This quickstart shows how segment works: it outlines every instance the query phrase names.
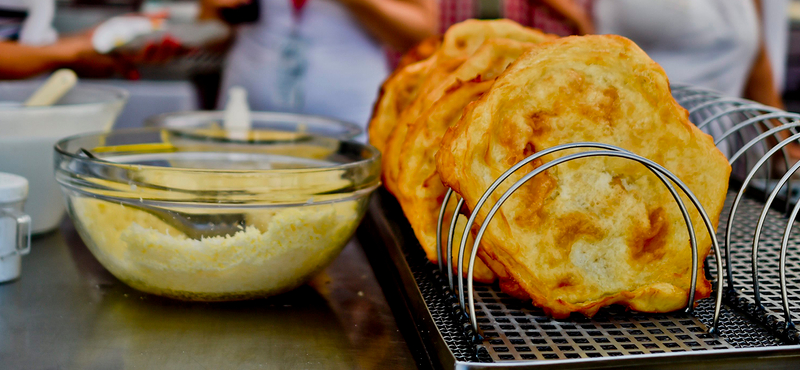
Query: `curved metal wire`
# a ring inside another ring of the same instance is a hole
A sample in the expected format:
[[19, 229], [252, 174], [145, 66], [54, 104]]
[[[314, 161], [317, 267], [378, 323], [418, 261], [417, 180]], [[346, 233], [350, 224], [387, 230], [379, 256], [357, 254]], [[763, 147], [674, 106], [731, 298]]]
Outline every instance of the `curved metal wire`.
[[694, 102], [699, 100], [708, 99], [712, 99], [719, 96], [715, 94], [706, 92], [702, 92], [692, 91], [675, 97], [678, 103], [685, 108], [689, 106]]
[[688, 105], [690, 107], [691, 104], [697, 101], [705, 101], [714, 99], [719, 97], [718, 95], [708, 94], [695, 94], [697, 95], [692, 95], [679, 100], [677, 98], [676, 100], [680, 105], [686, 108]]
[[448, 189], [443, 200], [437, 222], [436, 246], [437, 252], [438, 269], [443, 272], [442, 249], [442, 242], [441, 237], [443, 220], [445, 215], [446, 209], [450, 199], [453, 193], [452, 189]]
[[789, 306], [786, 278], [786, 256], [788, 248], [788, 243], [794, 223], [800, 210], [800, 202], [795, 204], [795, 205], [789, 218], [783, 235], [780, 253], [780, 284], [782, 303], [786, 324], [786, 329], [794, 327]]
[[[571, 144], [565, 144], [546, 149], [520, 161], [498, 177], [488, 188], [476, 204], [474, 209], [479, 210], [487, 200], [489, 196], [499, 185], [520, 168], [539, 157], [559, 151], [572, 148], [592, 147], [593, 148], [616, 148], [609, 145], [596, 143], [573, 143]], [[457, 265], [457, 270], [459, 273], [459, 282], [458, 287], [459, 303], [463, 309], [465, 307], [463, 279], [460, 272], [464, 271], [463, 266], [464, 250], [463, 246], [466, 245], [468, 238], [468, 231], [462, 234]], [[469, 231], [474, 223], [477, 216], [477, 211], [472, 211], [468, 221], [465, 230]], [[447, 259], [451, 259], [450, 255]]]
[[[731, 208], [727, 222], [725, 241], [726, 269], [729, 286], [729, 291], [733, 292], [735, 289], [735, 284], [730, 266], [732, 262], [730, 253], [731, 233], [732, 226], [736, 211], [738, 207], [740, 197], [738, 193]], [[763, 133], [750, 141], [741, 148], [728, 160], [731, 165], [739, 158], [744, 155], [746, 151], [765, 139], [770, 136], [774, 136], [778, 131], [789, 130], [796, 127], [800, 127], [800, 123], [793, 123], [773, 128]], [[743, 194], [750, 182], [746, 179], [744, 184], [740, 189], [740, 194]], [[758, 166], [754, 167], [751, 176], [755, 176]], [[788, 192], [787, 194], [787, 204], [789, 203]], [[769, 158], [768, 153], [764, 157]], [[786, 151], [781, 148], [784, 152]]]
[[[766, 201], [769, 188], [768, 180], [772, 178], [772, 165], [766, 167], [765, 187], [764, 196], [764, 201]], [[790, 162], [788, 154], [785, 148], [781, 148], [781, 152], [785, 168], [789, 168], [789, 164]], [[767, 128], [769, 130], [775, 127], [771, 121], [772, 119], [758, 121], [758, 123], [763, 123]], [[741, 113], [748, 119], [754, 119], [762, 115], [753, 116], [748, 112]], [[768, 144], [762, 140], [761, 145], [765, 153], [769, 150]], [[776, 132], [773, 136], [777, 143], [782, 139], [781, 138]], [[755, 123], [754, 127], [761, 133], [763, 133], [761, 126]], [[789, 203], [787, 199], [785, 212], [788, 214], [789, 210]], [[745, 137], [742, 135], [740, 129], [739, 135], [743, 142]], [[791, 188], [791, 178], [787, 185], [790, 190]], [[745, 168], [747, 168], [747, 160], [745, 157]], [[771, 112], [780, 112], [778, 109]]]
[[[576, 143], [558, 146], [533, 155], [520, 162], [524, 164], [557, 151], [579, 148], [598, 148], [607, 150], [576, 153], [548, 162], [525, 176], [506, 191], [500, 199], [494, 206], [484, 221], [473, 245], [467, 274], [468, 292], [460, 295], [469, 297], [469, 314], [474, 328], [477, 332], [477, 319], [474, 313], [474, 290], [472, 278], [474, 271], [475, 260], [481, 239], [489, 222], [502, 204], [517, 189], [523, 184], [538, 174], [554, 166], [573, 159], [596, 156], [612, 156], [631, 159], [643, 164], [665, 184], [678, 204], [689, 232], [692, 249], [692, 274], [689, 300], [687, 302], [687, 312], [691, 312], [693, 308], [695, 295], [698, 261], [696, 239], [691, 218], [680, 196], [666, 177], [678, 184], [692, 201], [703, 218], [713, 242], [718, 265], [718, 271], [722, 271], [721, 266], [721, 255], [710, 220], [697, 199], [686, 186], [666, 169], [651, 161], [617, 147], [603, 144], [591, 143]], [[492, 186], [482, 196], [480, 206], [476, 206], [464, 230], [469, 230], [486, 199], [492, 194], [499, 184], [514, 172], [521, 166], [516, 166], [500, 176]], [[718, 291], [715, 309], [714, 325], [712, 331], [718, 331], [718, 320], [722, 297], [722, 280], [718, 279]], [[463, 267], [459, 265], [459, 291], [463, 293], [463, 279], [461, 274]], [[465, 251], [466, 241], [463, 236], [459, 251]], [[463, 261], [463, 253], [459, 253], [459, 261]]]
[[[734, 217], [746, 189], [758, 170], [766, 163], [773, 154], [793, 141], [800, 139], [800, 134], [795, 134], [784, 140], [770, 150], [758, 161], [753, 169], [748, 174], [735, 198], [728, 217], [725, 240], [728, 255], [730, 255], [731, 233]], [[757, 248], [754, 243], [752, 265], [753, 271], [754, 297], [757, 305], [761, 304], [757, 281], [758, 271]], [[760, 219], [759, 227], [756, 231], [753, 242], [757, 244], [757, 240], [760, 235], [760, 228], [763, 224]], [[730, 160], [733, 161], [749, 147], [745, 146]], [[791, 129], [787, 126], [781, 126], [773, 130], [786, 129]], [[731, 290], [736, 289], [732, 280], [729, 286]], [[755, 145], [754, 140], [747, 145]], [[730, 259], [725, 260], [730, 267]], [[758, 137], [761, 138], [766, 135], [766, 132]]]
[[[705, 130], [716, 139], [720, 136], [713, 128], [707, 126], [712, 122], [716, 122], [717, 125], [716, 130], [722, 133], [725, 129], [725, 121], [720, 118], [726, 116], [730, 116], [737, 113], [743, 116], [747, 119], [752, 118], [748, 113], [748, 109], [740, 109], [739, 107], [745, 104], [738, 99], [718, 98], [700, 104], [698, 109], [694, 109], [690, 114], [690, 119], [694, 122], [702, 122], [696, 126], [701, 130]], [[741, 142], [745, 144], [746, 140], [743, 130], [737, 130], [736, 132]], [[702, 118], [705, 114], [715, 110], [722, 110], [716, 114], [712, 114], [710, 118]], [[744, 168], [748, 169], [748, 158], [744, 159]], [[769, 149], [766, 144], [762, 144], [764, 152]], [[756, 129], [760, 131], [760, 127], [756, 125]], [[720, 150], [724, 149], [719, 145], [717, 145]], [[755, 110], [760, 114], [761, 110]], [[768, 172], [767, 177], [771, 176]], [[751, 103], [750, 106], [755, 105]]]
[[[701, 123], [696, 126], [703, 131], [712, 122], [716, 122], [718, 130], [724, 130], [724, 122], [721, 118], [733, 115], [734, 114], [739, 114], [745, 117], [745, 119], [753, 118], [748, 112], [755, 112], [759, 114], [764, 114], [761, 112], [776, 112], [777, 110], [768, 109], [757, 104], [743, 104], [738, 103], [732, 104], [707, 118], [703, 119]], [[742, 143], [746, 142], [744, 135], [741, 131], [737, 131], [739, 137]], [[708, 130], [710, 135], [714, 136], [714, 133], [710, 127]], [[746, 170], [748, 168], [747, 159], [745, 159], [744, 165]], [[708, 110], [712, 107], [719, 108], [717, 105], [709, 105]], [[769, 149], [764, 143], [764, 153]], [[788, 159], [784, 158], [786, 163], [788, 168]], [[757, 124], [756, 126], [760, 132], [760, 128]], [[776, 140], [780, 140], [779, 136]], [[786, 157], [785, 152], [783, 157]], [[769, 173], [767, 177], [769, 178]]]
[[[789, 118], [800, 119], [800, 115], [786, 112], [779, 111], [774, 113], [763, 114], [746, 120], [736, 125], [725, 132], [719, 138], [715, 138], [715, 145], [718, 146], [728, 138], [733, 133], [738, 133], [742, 139], [743, 137], [740, 131], [746, 127], [751, 126], [755, 126], [760, 132], [761, 130], [757, 123], [764, 123], [769, 129], [774, 128], [770, 120], [777, 119], [784, 119]], [[785, 165], [788, 168], [789, 161], [788, 154], [782, 146], [781, 151], [783, 156]], [[767, 179], [771, 178], [771, 168], [767, 166]], [[780, 136], [774, 135], [777, 141], [781, 140]], [[766, 149], [766, 144], [761, 144], [765, 147]], [[770, 154], [767, 158], [771, 158]], [[761, 165], [756, 168], [761, 168]], [[746, 163], [745, 166], [748, 168]], [[788, 207], [786, 211], [788, 212]]]
[[719, 145], [723, 141], [729, 136], [745, 127], [761, 122], [766, 121], [772, 119], [785, 118], [789, 118], [800, 119], [800, 114], [797, 114], [785, 112], [779, 112], [775, 113], [770, 113], [758, 116], [754, 118], [749, 119], [736, 125], [730, 129], [726, 131], [723, 135], [715, 140], [715, 145]]
[[[451, 290], [455, 292], [454, 286], [454, 280], [452, 263], [453, 247], [453, 239], [455, 230], [457, 223], [457, 213], [454, 214], [451, 220], [450, 228], [447, 241], [448, 242], [447, 251], [447, 257], [448, 279]], [[464, 203], [464, 199], [462, 197], [458, 202], [456, 208], [456, 212], [461, 209]], [[459, 297], [462, 295], [462, 291], [456, 292]], [[461, 270], [458, 270], [460, 274]]]
[[[761, 214], [758, 221], [754, 236], [753, 245], [753, 252], [752, 256], [753, 260], [753, 280], [754, 294], [756, 302], [760, 307], [761, 304], [759, 290], [757, 259], [758, 244], [762, 229], [771, 205], [781, 188], [785, 185], [788, 180], [800, 167], [800, 162], [796, 162], [791, 168], [779, 181], [777, 185], [770, 195], [762, 210]], [[785, 314], [789, 318], [787, 323], [791, 323], [791, 319], [788, 310], [788, 296], [787, 301], [783, 303], [786, 310]], [[781, 255], [782, 253], [782, 260], [785, 264], [785, 257], [783, 257], [785, 251], [782, 243]], [[788, 236], [784, 234], [785, 243], [788, 243]], [[781, 276], [785, 277], [785, 273], [783, 269], [781, 271]], [[788, 224], [792, 224], [792, 219], [790, 219]], [[788, 225], [787, 231], [792, 228]], [[782, 289], [786, 286], [782, 285]]]
[[683, 90], [690, 89], [690, 88], [694, 90], [691, 85], [679, 83], [670, 83], [670, 88], [673, 94], [675, 94], [675, 92]]
[[[752, 271], [754, 298], [757, 305], [761, 306], [758, 275], [758, 245], [768, 210], [783, 188], [787, 187], [786, 198], [788, 220], [782, 239], [780, 258], [780, 287], [786, 327], [793, 327], [787, 288], [786, 263], [789, 239], [793, 230], [793, 224], [800, 213], [800, 202], [789, 213], [793, 174], [800, 168], [800, 162], [789, 167], [789, 157], [785, 147], [790, 143], [800, 141], [800, 114], [790, 113], [742, 99], [728, 98], [715, 91], [698, 89], [687, 85], [672, 85], [672, 89], [675, 100], [688, 109], [691, 118], [701, 123], [696, 126], [703, 129], [729, 115], [734, 123], [740, 118], [745, 119], [726, 130], [720, 126], [719, 130], [724, 132], [713, 137], [717, 146], [729, 139], [735, 132], [744, 144], [728, 161], [732, 164], [743, 156], [748, 173], [735, 198], [729, 213], [725, 235], [725, 271], [723, 275], [721, 251], [711, 222], [697, 199], [685, 185], [666, 169], [651, 161], [619, 148], [599, 143], [575, 143], [558, 146], [535, 154], [514, 165], [495, 180], [477, 202], [469, 217], [460, 241], [457, 262], [453, 260], [454, 237], [459, 211], [464, 206], [464, 199], [460, 198], [450, 221], [446, 250], [442, 244], [442, 233], [447, 206], [455, 191], [448, 189], [441, 207], [437, 227], [437, 256], [440, 269], [447, 268], [450, 288], [458, 297], [463, 311], [471, 321], [474, 331], [478, 332], [473, 282], [474, 267], [482, 238], [489, 223], [502, 205], [518, 188], [541, 172], [567, 161], [585, 157], [608, 156], [630, 159], [643, 164], [664, 182], [681, 210], [691, 236], [693, 259], [692, 284], [686, 310], [691, 312], [695, 295], [698, 261], [696, 239], [691, 219], [684, 203], [670, 180], [681, 188], [698, 210], [711, 237], [717, 264], [717, 294], [711, 332], [718, 333], [724, 282], [724, 276], [728, 279], [728, 290], [735, 293], [736, 283], [733, 278], [731, 258], [731, 241], [733, 222], [745, 191], [757, 174], [776, 152], [781, 151], [787, 172], [782, 176], [774, 188], [766, 181], [765, 204], [754, 233], [752, 248]], [[474, 242], [469, 261], [464, 260], [471, 228], [484, 204], [505, 180], [525, 165], [544, 156], [564, 149], [600, 149], [575, 153], [547, 162], [524, 176], [510, 187], [492, 207], [480, 228]], [[746, 151], [762, 145], [766, 154], [760, 158], [752, 169], [747, 165]], [[752, 125], [758, 132], [757, 138], [747, 141], [742, 131]], [[770, 149], [766, 141], [770, 137], [775, 137], [779, 143]], [[781, 141], [779, 133], [786, 130], [793, 134]], [[467, 263], [467, 286], [465, 291], [464, 280], [464, 263]], [[770, 168], [767, 168], [767, 180], [771, 179]], [[458, 285], [456, 290], [454, 278], [458, 274]], [[775, 127], [774, 122], [781, 122], [781, 126]]]
[[[573, 154], [549, 162], [526, 175], [508, 189], [490, 211], [477, 234], [470, 261], [468, 276], [469, 311], [474, 330], [477, 330], [477, 320], [474, 308], [474, 294], [472, 278], [474, 263], [480, 241], [487, 227], [489, 222], [500, 207], [518, 188], [538, 174], [561, 163], [580, 158], [600, 156], [610, 156], [624, 158], [636, 161], [643, 164], [655, 174], [667, 187], [678, 204], [690, 235], [690, 242], [692, 249], [692, 273], [689, 299], [687, 305], [686, 312], [691, 312], [694, 304], [698, 262], [696, 239], [691, 219], [678, 193], [664, 176], [675, 182], [692, 201], [703, 219], [713, 244], [719, 272], [721, 269], [721, 258], [719, 246], [716, 239], [713, 225], [702, 206], [688, 187], [666, 169], [652, 161], [617, 147], [617, 151], [592, 151]], [[723, 282], [718, 275], [716, 307], [711, 332], [718, 333], [719, 314], [721, 307]]]
[[[786, 273], [785, 275], [786, 256], [790, 234], [795, 220], [800, 209], [800, 202], [795, 205], [788, 219], [787, 224], [782, 239], [780, 254], [780, 282], [782, 305], [784, 310], [785, 326], [787, 329], [794, 326], [792, 319], [788, 301], [788, 293], [786, 285]], [[762, 217], [765, 218], [768, 210], [772, 202], [779, 191], [788, 180], [800, 167], [800, 162], [796, 162], [792, 167], [781, 179], [770, 196], [762, 211]], [[753, 288], [757, 291], [758, 281], [754, 280], [755, 287]], [[762, 221], [760, 217], [758, 229], [760, 230]], [[755, 244], [759, 240], [754, 240]]]
[[[746, 105], [735, 105], [713, 115], [703, 120], [697, 127], [702, 130], [712, 122], [716, 122], [720, 125], [720, 129], [722, 129], [722, 123], [720, 119], [723, 117], [738, 113], [742, 115], [747, 119], [756, 118], [748, 113], [753, 112], [757, 112], [760, 116], [764, 112], [770, 113], [781, 112], [777, 109], [757, 104], [748, 104]], [[784, 161], [787, 168], [788, 168], [789, 164], [787, 152], [783, 151]], [[736, 130], [743, 143], [745, 141], [744, 136], [741, 132], [741, 130]], [[773, 128], [768, 119], [766, 122], [768, 128]], [[769, 148], [764, 144], [763, 144], [765, 153]], [[787, 123], [784, 119], [780, 119], [781, 123], [785, 124]], [[747, 161], [745, 158], [745, 168], [747, 168]], [[781, 137], [774, 137], [779, 141]], [[759, 125], [755, 126], [761, 131]], [[715, 141], [719, 137], [714, 137]], [[768, 178], [770, 177], [768, 173]]]
[[[748, 150], [758, 142], [763, 143], [767, 137], [774, 136], [780, 143], [767, 152], [750, 172], [738, 193], [730, 212], [725, 238], [726, 262], [729, 291], [735, 291], [735, 282], [732, 274], [730, 249], [732, 224], [743, 194], [760, 168], [780, 149], [787, 171], [770, 192], [769, 183], [765, 181], [765, 204], [755, 229], [752, 247], [752, 276], [755, 304], [762, 309], [759, 278], [758, 245], [767, 213], [782, 189], [786, 186], [786, 211], [788, 218], [782, 239], [779, 270], [782, 306], [786, 328], [794, 326], [789, 305], [786, 277], [786, 256], [788, 248], [788, 244], [794, 221], [800, 211], [800, 203], [796, 204], [789, 214], [792, 187], [791, 182], [792, 176], [800, 166], [800, 162], [790, 167], [786, 146], [800, 137], [797, 133], [799, 115], [785, 112], [771, 107], [755, 105], [740, 106], [709, 118], [697, 127], [704, 126], [710, 122], [734, 111], [740, 111], [749, 119], [738, 124], [716, 141], [720, 142], [731, 132], [762, 121], [769, 129], [742, 147], [730, 160], [731, 165]], [[788, 131], [792, 134], [790, 138], [782, 141], [777, 133], [781, 131]], [[755, 110], [768, 113], [750, 117], [749, 113]], [[780, 122], [782, 126], [774, 127], [772, 120]], [[771, 178], [768, 171], [767, 180]], [[790, 123], [789, 119], [795, 120]]]
[[713, 121], [717, 121], [724, 116], [736, 113], [740, 113], [748, 111], [755, 111], [766, 112], [770, 113], [781, 112], [781, 111], [775, 108], [754, 104], [748, 105], [741, 105], [735, 106], [729, 109], [718, 113], [706, 119], [696, 126], [701, 130]]
[[683, 101], [690, 97], [702, 95], [709, 96], [723, 96], [724, 94], [713, 90], [686, 85], [672, 85], [671, 88], [673, 96], [677, 102], [683, 106]]
[[718, 95], [723, 95], [723, 93], [712, 89], [689, 84], [679, 83], [671, 83], [670, 88], [673, 93], [678, 92], [687, 91], [691, 93], [706, 93]]
[[719, 97], [719, 98], [703, 102], [689, 109], [687, 109], [690, 116], [695, 113], [702, 109], [717, 105], [725, 104], [738, 105], [753, 105], [753, 102], [748, 100], [738, 98], [724, 97]]
[[451, 265], [452, 251], [452, 242], [457, 222], [458, 213], [464, 202], [463, 198], [459, 199], [452, 217], [450, 223], [447, 240], [447, 246], [446, 259], [441, 255], [443, 247], [441, 242], [441, 237], [443, 222], [446, 212], [447, 205], [453, 194], [455, 193], [452, 189], [448, 188], [441, 205], [439, 215], [437, 222], [437, 254], [439, 270], [443, 272], [447, 268], [449, 287], [454, 292], [454, 283], [453, 270]]

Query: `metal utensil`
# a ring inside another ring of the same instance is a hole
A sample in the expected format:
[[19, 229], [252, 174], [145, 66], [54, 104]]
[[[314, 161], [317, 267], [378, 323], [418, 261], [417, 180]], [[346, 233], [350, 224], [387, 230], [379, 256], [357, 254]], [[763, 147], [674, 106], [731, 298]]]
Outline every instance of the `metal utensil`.
[[24, 102], [24, 105], [29, 107], [38, 106], [49, 106], [54, 104], [59, 100], [77, 84], [77, 76], [72, 70], [66, 69], [58, 69]]
[[[245, 218], [243, 214], [224, 214], [192, 213], [147, 206], [141, 203], [130, 202], [127, 206], [147, 212], [157, 217], [174, 228], [185, 234], [189, 238], [198, 240], [211, 237], [232, 235], [239, 231], [243, 230], [246, 224]], [[96, 156], [90, 151], [84, 148], [79, 148], [77, 155], [97, 160], [104, 160]]]

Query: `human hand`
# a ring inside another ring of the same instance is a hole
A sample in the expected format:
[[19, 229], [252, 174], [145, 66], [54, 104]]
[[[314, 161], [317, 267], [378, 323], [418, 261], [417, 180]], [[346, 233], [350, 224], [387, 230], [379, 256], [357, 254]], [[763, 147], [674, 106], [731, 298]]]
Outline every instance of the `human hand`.
[[131, 64], [163, 64], [172, 60], [176, 57], [188, 54], [195, 50], [183, 46], [179, 40], [167, 34], [159, 40], [149, 42], [142, 48], [135, 50], [122, 50], [116, 53], [116, 56]]
[[91, 32], [84, 32], [84, 33], [63, 37], [59, 39], [51, 47], [55, 49], [61, 57], [65, 67], [72, 69], [79, 75], [83, 77], [108, 77], [118, 72], [124, 74], [125, 66], [118, 63], [116, 59], [110, 56], [101, 54], [95, 51], [91, 39]]
[[596, 29], [592, 18], [587, 15], [583, 15], [571, 20], [574, 22], [579, 35], [596, 34]]
[[218, 9], [221, 8], [232, 8], [243, 5], [249, 4], [252, 0], [202, 0], [202, 4], [208, 4], [208, 5]]
[[218, 19], [220, 9], [235, 8], [244, 5], [248, 4], [256, 0], [200, 0], [200, 12], [198, 16], [199, 19]]
[[164, 64], [178, 56], [184, 55], [193, 51], [184, 47], [175, 39], [167, 35], [159, 41], [149, 43], [143, 48], [133, 51], [125, 50], [108, 54], [99, 54], [93, 47], [91, 41], [91, 32], [82, 34], [65, 37], [59, 40], [54, 47], [58, 48], [64, 56], [65, 66], [74, 70], [79, 76], [98, 78], [109, 77], [118, 74], [128, 79], [139, 79], [139, 74], [136, 66], [146, 64]]

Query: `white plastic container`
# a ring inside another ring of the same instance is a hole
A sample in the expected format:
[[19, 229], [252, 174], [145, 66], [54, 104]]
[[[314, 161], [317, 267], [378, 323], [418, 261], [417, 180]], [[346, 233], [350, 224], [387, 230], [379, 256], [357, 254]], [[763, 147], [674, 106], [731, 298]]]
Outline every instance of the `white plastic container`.
[[80, 83], [68, 93], [55, 105], [47, 107], [25, 107], [21, 104], [39, 87], [42, 81], [26, 81], [22, 82], [0, 82], [0, 171], [19, 175], [29, 179], [29, 198], [26, 208], [32, 220], [32, 232], [36, 234], [50, 231], [57, 226], [64, 213], [64, 203], [53, 173], [53, 146], [61, 138], [85, 132], [111, 129], [116, 118], [126, 102], [128, 95], [126, 91], [118, 88]]
[[20, 276], [21, 268], [21, 255], [27, 254], [30, 249], [30, 217], [23, 212], [23, 206], [28, 194], [28, 182], [24, 177], [6, 173], [0, 173], [0, 283], [14, 280]]

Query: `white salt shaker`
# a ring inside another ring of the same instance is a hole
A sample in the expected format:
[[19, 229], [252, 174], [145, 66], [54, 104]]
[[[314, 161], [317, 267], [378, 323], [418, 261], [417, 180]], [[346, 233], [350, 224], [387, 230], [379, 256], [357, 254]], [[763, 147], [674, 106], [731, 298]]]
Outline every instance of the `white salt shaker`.
[[30, 217], [23, 213], [23, 206], [28, 194], [28, 181], [23, 177], [7, 173], [0, 172], [0, 284], [20, 277], [21, 267], [21, 255], [29, 254], [30, 246]]

